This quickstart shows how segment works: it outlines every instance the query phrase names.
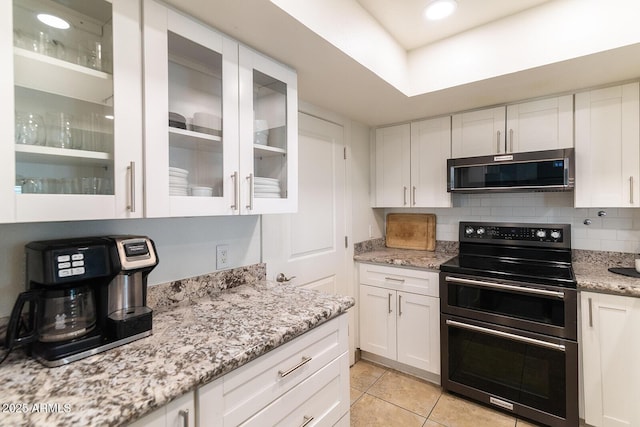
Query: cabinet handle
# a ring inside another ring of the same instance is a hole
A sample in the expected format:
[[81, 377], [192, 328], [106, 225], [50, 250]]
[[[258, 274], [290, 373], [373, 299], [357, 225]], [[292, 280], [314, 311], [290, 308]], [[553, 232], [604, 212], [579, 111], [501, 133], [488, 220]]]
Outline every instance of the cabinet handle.
[[246, 178], [249, 182], [249, 203], [250, 204], [246, 205], [246, 209], [253, 210], [254, 187], [254, 177], [253, 173], [250, 173]]
[[633, 176], [631, 176], [629, 177], [630, 187], [630, 204], [632, 204], [634, 203], [633, 196]]
[[497, 134], [496, 145], [496, 149], [497, 153], [500, 153], [500, 139], [501, 133], [498, 129]]
[[412, 194], [413, 204], [415, 207], [416, 203], [416, 186], [413, 186], [412, 190]]
[[314, 420], [314, 417], [310, 416], [303, 416], [303, 424], [301, 424], [301, 427], [305, 427], [306, 426]]
[[407, 188], [405, 185], [403, 188], [403, 205], [406, 206], [407, 204]]
[[133, 213], [136, 211], [135, 200], [136, 202], [136, 183], [135, 179], [136, 174], [135, 169], [135, 161], [131, 161], [129, 166], [127, 168], [130, 173], [130, 197], [128, 209]]
[[512, 152], [513, 152], [513, 136], [514, 132], [513, 129], [510, 129], [509, 132], [510, 146], [509, 151]]
[[307, 357], [303, 356], [301, 362], [298, 363], [298, 364], [291, 368], [285, 371], [278, 371], [279, 377], [283, 378], [300, 368], [311, 361], [313, 357]]
[[180, 410], [178, 414], [182, 419], [182, 421], [183, 427], [189, 427], [189, 410], [187, 409], [183, 409], [185, 410]]
[[388, 295], [388, 313], [392, 313], [391, 302], [392, 295], [390, 292]]
[[233, 183], [234, 198], [233, 199], [234, 201], [230, 208], [233, 210], [237, 210], [238, 208], [238, 192], [239, 194], [238, 187], [239, 183], [238, 182], [238, 173], [236, 170], [231, 176]]
[[398, 298], [398, 310], [399, 308], [398, 315], [401, 316], [402, 314], [401, 303], [402, 299], [401, 295], [399, 295]]
[[388, 281], [393, 281], [403, 283], [405, 282], [405, 279], [401, 279], [390, 277], [385, 277], [385, 280]]
[[589, 323], [589, 327], [593, 327], [592, 307], [592, 298], [588, 298], [588, 313]]

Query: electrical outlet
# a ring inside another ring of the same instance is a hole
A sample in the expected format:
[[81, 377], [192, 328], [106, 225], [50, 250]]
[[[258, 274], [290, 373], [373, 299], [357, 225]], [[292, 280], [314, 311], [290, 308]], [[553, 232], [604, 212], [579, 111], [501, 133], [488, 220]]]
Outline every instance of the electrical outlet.
[[229, 250], [228, 245], [218, 245], [216, 248], [216, 269], [218, 270], [223, 269], [229, 267]]

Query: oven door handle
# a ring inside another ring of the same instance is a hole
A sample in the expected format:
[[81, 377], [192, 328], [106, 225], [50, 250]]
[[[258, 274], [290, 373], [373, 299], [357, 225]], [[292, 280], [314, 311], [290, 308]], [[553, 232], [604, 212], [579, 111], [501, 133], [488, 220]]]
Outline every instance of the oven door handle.
[[452, 320], [446, 320], [446, 324], [451, 326], [483, 333], [521, 342], [564, 352], [566, 351], [565, 346], [563, 345], [526, 337], [501, 331], [491, 329]]
[[521, 293], [532, 294], [553, 297], [561, 299], [564, 299], [565, 295], [564, 291], [551, 291], [549, 290], [532, 288], [521, 286], [510, 285], [498, 283], [481, 281], [470, 279], [447, 276], [444, 279], [449, 282], [464, 284], [496, 289], [505, 290]]

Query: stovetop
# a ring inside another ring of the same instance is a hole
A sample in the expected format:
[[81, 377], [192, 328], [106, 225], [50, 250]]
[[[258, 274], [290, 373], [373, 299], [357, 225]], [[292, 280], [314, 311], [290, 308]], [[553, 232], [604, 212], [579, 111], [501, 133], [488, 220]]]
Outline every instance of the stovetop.
[[571, 265], [570, 224], [516, 224], [512, 223], [460, 222], [460, 254], [440, 266], [441, 271], [480, 277], [495, 278], [520, 282], [550, 285], [569, 288], [576, 288], [576, 279]]

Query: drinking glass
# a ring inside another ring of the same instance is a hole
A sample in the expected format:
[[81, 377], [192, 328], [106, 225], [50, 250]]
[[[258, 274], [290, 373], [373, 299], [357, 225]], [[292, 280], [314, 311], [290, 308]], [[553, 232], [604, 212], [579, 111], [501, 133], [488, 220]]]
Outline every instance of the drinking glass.
[[50, 146], [62, 148], [79, 148], [74, 145], [74, 141], [72, 129], [72, 125], [73, 117], [69, 114], [62, 112], [47, 113], [47, 119], [49, 130], [48, 145]]
[[16, 112], [15, 131], [15, 141], [17, 144], [44, 145], [46, 141], [46, 136], [44, 122], [41, 115], [35, 114], [36, 113]]

